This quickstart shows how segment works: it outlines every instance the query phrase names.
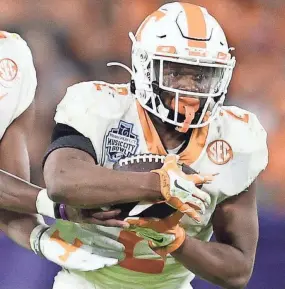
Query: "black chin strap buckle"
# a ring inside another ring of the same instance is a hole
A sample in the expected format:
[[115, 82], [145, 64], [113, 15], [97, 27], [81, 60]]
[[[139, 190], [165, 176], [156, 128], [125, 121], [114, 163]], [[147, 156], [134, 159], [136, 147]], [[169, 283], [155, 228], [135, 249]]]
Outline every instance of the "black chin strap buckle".
[[131, 80], [130, 85], [130, 89], [132, 94], [135, 94], [136, 88], [134, 80]]

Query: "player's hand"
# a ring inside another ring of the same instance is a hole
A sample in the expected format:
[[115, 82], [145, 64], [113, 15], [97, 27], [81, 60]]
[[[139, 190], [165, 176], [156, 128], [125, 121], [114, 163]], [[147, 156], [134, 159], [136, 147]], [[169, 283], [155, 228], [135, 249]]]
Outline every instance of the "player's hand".
[[85, 230], [78, 226], [72, 228], [74, 235], [79, 237], [70, 239], [69, 235], [57, 228], [53, 227], [49, 228], [45, 225], [38, 225], [31, 234], [30, 241], [31, 249], [38, 255], [43, 256], [49, 260], [67, 269], [83, 271], [93, 271], [108, 266], [119, 264], [117, 263], [125, 258], [125, 246], [118, 241], [107, 236], [102, 235], [99, 231], [95, 230], [91, 231]]
[[128, 222], [121, 220], [116, 219], [116, 217], [120, 214], [121, 210], [118, 209], [114, 210], [107, 211], [103, 211], [96, 209], [85, 209], [75, 208], [70, 206], [66, 206], [66, 214], [69, 221], [77, 223], [81, 223], [94, 224], [109, 227], [115, 227], [128, 228], [129, 226]]
[[201, 214], [204, 214], [206, 209], [210, 204], [211, 200], [210, 195], [197, 187], [199, 185], [205, 184], [211, 182], [214, 176], [212, 175], [206, 175], [194, 174], [186, 175], [179, 167], [177, 163], [179, 156], [175, 155], [167, 155], [164, 161], [164, 164], [161, 169], [151, 171], [151, 172], [159, 174], [160, 178], [161, 186], [161, 193], [165, 200], [167, 204], [175, 208], [181, 212], [187, 215], [198, 223], [202, 222], [201, 221]]
[[162, 257], [165, 258], [167, 254], [171, 253], [179, 248], [183, 243], [185, 239], [186, 235], [184, 229], [180, 227], [179, 222], [183, 215], [181, 212], [177, 211], [171, 215], [166, 218], [162, 219], [133, 218], [128, 218], [126, 219], [130, 225], [129, 230], [133, 232], [138, 236], [148, 241], [150, 248]]

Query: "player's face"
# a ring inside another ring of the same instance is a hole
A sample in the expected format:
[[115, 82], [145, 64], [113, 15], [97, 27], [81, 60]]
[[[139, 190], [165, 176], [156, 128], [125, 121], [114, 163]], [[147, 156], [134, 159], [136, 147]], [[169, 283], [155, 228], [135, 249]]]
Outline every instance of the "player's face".
[[212, 85], [215, 80], [216, 68], [203, 66], [198, 66], [180, 63], [171, 62], [166, 60], [163, 65], [163, 85], [170, 88], [177, 89], [188, 92], [201, 93], [209, 93]]
[[[161, 100], [165, 106], [170, 111], [168, 117], [174, 119], [175, 100], [176, 90], [179, 94], [178, 107], [178, 121], [183, 122], [185, 118], [185, 106], [192, 106], [196, 113], [200, 107], [203, 107], [207, 99], [206, 97], [196, 96], [195, 93], [205, 94], [212, 93], [219, 85], [222, 74], [222, 69], [215, 67], [193, 65], [171, 61], [163, 61], [163, 63], [154, 63], [156, 78], [159, 81], [162, 77], [162, 85], [167, 89], [162, 89]], [[190, 92], [195, 95], [186, 94]], [[173, 90], [175, 91], [168, 91]]]
[[[187, 92], [196, 93], [203, 93], [208, 94], [209, 92], [213, 92], [218, 85], [221, 79], [222, 71], [220, 68], [204, 66], [192, 65], [183, 63], [179, 63], [171, 61], [164, 61], [162, 65], [162, 74], [159, 73], [161, 67], [158, 62], [154, 63], [156, 78], [158, 81], [161, 76], [162, 78], [162, 85], [170, 89], [179, 90], [179, 97], [189, 98], [194, 99], [198, 99], [196, 97], [185, 93]], [[173, 99], [175, 96], [175, 92], [163, 90], [162, 100], [168, 109], [173, 109]], [[201, 106], [205, 102], [206, 98], [199, 98]]]
[[[185, 64], [169, 62], [166, 61], [163, 66], [163, 85], [170, 88], [177, 89], [181, 91], [204, 92], [207, 88], [208, 84], [202, 82], [203, 76], [201, 73], [201, 69], [199, 70], [200, 67], [196, 66], [190, 66]], [[162, 100], [168, 109], [173, 110], [175, 93], [173, 92], [163, 90]], [[180, 93], [179, 96], [184, 98], [188, 98], [195, 99], [195, 97], [186, 94]], [[181, 116], [179, 117], [182, 119], [184, 118]]]

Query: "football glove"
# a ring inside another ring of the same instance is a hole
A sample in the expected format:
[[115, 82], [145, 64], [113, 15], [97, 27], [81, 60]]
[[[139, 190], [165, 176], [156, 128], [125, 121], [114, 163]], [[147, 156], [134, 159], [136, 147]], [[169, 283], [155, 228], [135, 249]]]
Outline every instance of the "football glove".
[[214, 175], [206, 175], [194, 174], [186, 175], [179, 167], [177, 163], [180, 156], [174, 155], [167, 155], [164, 161], [164, 163], [161, 169], [152, 170], [153, 173], [159, 174], [160, 178], [161, 188], [161, 193], [167, 204], [177, 209], [182, 213], [187, 215], [198, 223], [202, 222], [201, 221], [201, 214], [204, 214], [207, 207], [210, 205], [211, 201], [210, 195], [197, 187], [198, 185], [202, 185], [211, 182], [213, 179]]
[[86, 230], [82, 230], [79, 226], [74, 225], [75, 235], [80, 236], [80, 240], [76, 237], [71, 243], [65, 238], [61, 238], [61, 232], [45, 225], [38, 225], [32, 232], [30, 238], [30, 245], [35, 254], [39, 255], [67, 269], [83, 271], [93, 271], [108, 266], [112, 266], [118, 264], [120, 260], [124, 259], [124, 245], [117, 241], [102, 235], [98, 232], [94, 231], [90, 232]]
[[135, 232], [137, 236], [147, 240], [149, 245], [151, 249], [165, 259], [167, 254], [171, 253], [179, 248], [183, 243], [185, 239], [186, 234], [183, 228], [179, 226], [179, 222], [183, 214], [178, 211], [171, 215], [166, 218], [162, 219], [133, 218], [127, 218], [126, 221], [130, 224], [129, 231]]

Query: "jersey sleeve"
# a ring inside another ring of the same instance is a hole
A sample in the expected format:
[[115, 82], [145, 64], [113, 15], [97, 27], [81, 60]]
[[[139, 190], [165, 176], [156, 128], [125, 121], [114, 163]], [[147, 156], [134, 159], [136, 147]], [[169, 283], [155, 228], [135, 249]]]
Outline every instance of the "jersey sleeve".
[[248, 187], [258, 176], [267, 166], [268, 162], [268, 153], [267, 138], [267, 134], [265, 130], [261, 124], [256, 116], [257, 115], [252, 114], [251, 117], [252, 146], [252, 156], [250, 159], [250, 163], [249, 168], [251, 172], [251, 175], [248, 181], [249, 182], [247, 186]]
[[64, 97], [58, 106], [56, 111], [55, 122], [65, 124], [75, 129], [86, 137], [90, 137], [94, 130], [103, 130], [104, 126], [107, 126], [112, 120], [116, 120], [121, 118], [130, 103], [128, 100], [127, 96], [123, 96], [119, 94], [120, 90], [112, 88], [109, 84], [101, 82], [81, 82], [83, 83], [76, 84], [68, 88]]
[[259, 121], [255, 114], [249, 112], [235, 107], [229, 107], [228, 109], [229, 114], [225, 117], [224, 121], [228, 123], [228, 129], [229, 141], [232, 145], [233, 153], [233, 160], [228, 164], [232, 167], [225, 173], [220, 181], [222, 184], [222, 193], [225, 197], [239, 194], [245, 190], [255, 181], [258, 176], [266, 167], [268, 163], [267, 133]]
[[86, 128], [88, 125], [88, 119], [87, 114], [88, 110], [88, 106], [92, 105], [92, 100], [90, 96], [91, 91], [92, 87], [89, 83], [79, 83], [67, 88], [66, 93], [62, 100], [58, 105], [56, 109], [55, 119], [56, 123], [59, 123], [67, 125], [73, 128], [85, 136], [87, 136], [88, 132]]
[[1, 139], [6, 130], [11, 123], [26, 110], [33, 101], [37, 84], [36, 73], [32, 57], [31, 51], [27, 44], [19, 35], [4, 32], [0, 39], [0, 137]]

